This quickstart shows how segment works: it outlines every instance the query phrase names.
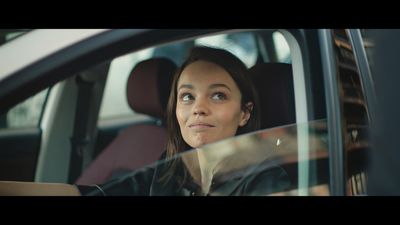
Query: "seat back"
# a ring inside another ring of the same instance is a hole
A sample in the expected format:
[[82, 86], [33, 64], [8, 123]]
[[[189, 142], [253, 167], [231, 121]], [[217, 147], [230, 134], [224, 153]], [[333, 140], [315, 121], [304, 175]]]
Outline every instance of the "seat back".
[[166, 128], [163, 123], [166, 119], [166, 108], [173, 77], [177, 67], [172, 61], [166, 58], [152, 58], [138, 63], [133, 69], [128, 79], [127, 88], [127, 98], [129, 106], [136, 112], [145, 114], [159, 119], [162, 123], [160, 124], [138, 124], [132, 125], [123, 130], [97, 157], [82, 174], [75, 183], [82, 185], [99, 184], [103, 183], [119, 173], [130, 171], [144, 166], [156, 161], [165, 150], [167, 138]]
[[[295, 106], [293, 81], [292, 68], [290, 64], [282, 63], [261, 63], [255, 65], [249, 69], [249, 74], [253, 82], [259, 96], [260, 103], [261, 129], [271, 128], [291, 124], [296, 122], [295, 113]], [[291, 181], [291, 189], [296, 188], [298, 181], [297, 177], [298, 171], [297, 163], [288, 163], [280, 165], [287, 173]]]
[[249, 69], [249, 74], [258, 93], [261, 107], [260, 106], [261, 124], [261, 129], [270, 128], [288, 124], [295, 123], [295, 109], [294, 94], [293, 81], [292, 68], [290, 64], [282, 63], [259, 63]]

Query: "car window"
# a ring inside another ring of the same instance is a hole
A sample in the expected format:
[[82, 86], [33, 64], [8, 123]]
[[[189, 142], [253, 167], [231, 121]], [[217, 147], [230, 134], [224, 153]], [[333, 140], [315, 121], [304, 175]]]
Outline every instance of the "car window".
[[[293, 82], [293, 86], [287, 85], [285, 90], [270, 94], [283, 101], [288, 101], [286, 93], [294, 92], [293, 101], [298, 102], [291, 108], [286, 109], [292, 112], [279, 112], [283, 114], [291, 113], [300, 118], [294, 119], [294, 124], [265, 129], [257, 135], [230, 138], [232, 143], [240, 143], [245, 139], [248, 145], [254, 145], [266, 151], [254, 153], [254, 158], [265, 159], [273, 155], [273, 164], [284, 168], [285, 172], [289, 174], [291, 186], [286, 189], [270, 193], [277, 195], [329, 195], [329, 165], [326, 134], [326, 120], [307, 122], [307, 118], [302, 118], [298, 116], [308, 114], [302, 111], [306, 110], [307, 99], [300, 97], [306, 95], [304, 80], [298, 78], [305, 75], [294, 70], [292, 76], [283, 82]], [[114, 60], [111, 67], [107, 84], [109, 86], [114, 83], [115, 87], [107, 87], [102, 106], [101, 118], [106, 118], [107, 113], [111, 115], [132, 115], [132, 111], [127, 106], [124, 88], [130, 71], [138, 62], [156, 56], [161, 56], [169, 58], [179, 65], [183, 60], [192, 46], [199, 45], [212, 46], [225, 49], [234, 54], [244, 62], [249, 69], [258, 63], [277, 64], [281, 63], [288, 66], [292, 70], [293, 65], [302, 70], [300, 54], [294, 57], [291, 53], [296, 43], [289, 44], [286, 34], [276, 30], [268, 31], [253, 31], [226, 33], [197, 38], [164, 45], [129, 54]], [[240, 165], [239, 154], [231, 156], [233, 164], [218, 164], [226, 174], [218, 174], [224, 176], [233, 171], [229, 166], [244, 168], [256, 166], [260, 166], [261, 162], [253, 164]], [[218, 145], [217, 143], [206, 148], [208, 152], [217, 154], [220, 149], [236, 149], [228, 142], [223, 141]], [[265, 83], [265, 89], [271, 89], [277, 85], [276, 83]], [[268, 141], [258, 144], [257, 139], [264, 138], [263, 134]], [[263, 74], [263, 76], [280, 76], [284, 74]], [[211, 173], [207, 175], [210, 180], [215, 174]], [[278, 133], [283, 136], [276, 138]], [[269, 143], [268, 147], [261, 145]], [[123, 111], [121, 105], [125, 105]], [[265, 154], [265, 157], [257, 154]], [[273, 136], [274, 140], [268, 139]]]
[[99, 121], [116, 118], [131, 118], [134, 120], [145, 120], [150, 118], [148, 116], [135, 112], [129, 107], [126, 96], [126, 84], [131, 71], [138, 62], [155, 57], [165, 57], [171, 59], [178, 66], [182, 64], [190, 49], [195, 45], [201, 45], [214, 46], [226, 49], [230, 51], [245, 62], [248, 67], [255, 64], [257, 57], [257, 48], [253, 34], [249, 32], [241, 32], [243, 33], [224, 34], [220, 34], [202, 38], [163, 45], [146, 49], [119, 57], [112, 60], [107, 80], [101, 107], [100, 112]]
[[195, 40], [195, 45], [201, 45], [222, 48], [228, 50], [239, 58], [245, 63], [247, 67], [253, 66], [256, 62], [258, 54], [257, 49], [255, 38], [253, 33], [247, 32], [241, 32], [243, 33], [222, 34], [201, 38]]
[[[152, 195], [178, 195], [182, 192], [194, 192], [190, 195], [211, 196], [293, 196], [305, 191], [312, 196], [329, 195], [328, 184], [329, 177], [326, 169], [328, 156], [326, 120], [317, 120], [302, 124], [295, 124], [262, 130], [237, 136], [206, 145], [199, 148], [185, 151], [170, 158], [158, 161], [146, 167], [154, 168], [158, 171], [167, 171], [177, 167], [185, 170], [190, 178], [185, 179], [187, 183], [182, 186], [171, 184], [166, 188], [161, 174], [156, 174], [154, 179]], [[298, 162], [299, 139], [308, 140], [308, 156], [302, 160]], [[299, 163], [309, 168], [309, 173], [303, 173], [300, 178], [298, 176]], [[170, 179], [185, 180], [184, 175], [174, 172]], [[304, 190], [300, 190], [298, 180], [306, 178], [306, 186], [302, 185]], [[127, 173], [118, 180], [123, 181], [125, 176], [129, 177], [135, 174], [133, 170], [133, 174]], [[111, 187], [106, 184], [104, 188]]]
[[24, 128], [39, 127], [41, 116], [43, 112], [47, 96], [50, 89], [46, 89], [42, 91], [11, 108], [6, 114], [1, 116], [2, 121], [0, 124], [2, 129], [15, 128]]
[[287, 42], [281, 32], [277, 31], [274, 31], [272, 35], [274, 43], [276, 55], [277, 55], [277, 60], [278, 62], [287, 63], [291, 63], [290, 50]]
[[145, 116], [134, 112], [129, 106], [127, 101], [126, 94], [126, 86], [128, 78], [132, 69], [134, 65], [140, 61], [150, 58], [154, 50], [155, 49], [146, 49], [133, 54], [128, 54], [117, 58], [112, 61], [110, 67], [107, 78], [105, 89], [101, 106], [99, 118], [100, 120], [107, 119], [122, 117], [134, 117], [145, 118]]

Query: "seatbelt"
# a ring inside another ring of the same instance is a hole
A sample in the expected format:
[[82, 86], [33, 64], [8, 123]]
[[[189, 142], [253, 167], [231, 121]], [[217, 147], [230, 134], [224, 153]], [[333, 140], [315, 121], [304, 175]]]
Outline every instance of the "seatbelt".
[[93, 88], [95, 82], [85, 81], [80, 76], [76, 76], [76, 81], [78, 88], [76, 109], [75, 112], [74, 127], [73, 134], [70, 140], [71, 146], [71, 154], [69, 172], [69, 176], [68, 183], [74, 183], [82, 171], [85, 151], [91, 140], [88, 134], [88, 122], [90, 111], [91, 96]]

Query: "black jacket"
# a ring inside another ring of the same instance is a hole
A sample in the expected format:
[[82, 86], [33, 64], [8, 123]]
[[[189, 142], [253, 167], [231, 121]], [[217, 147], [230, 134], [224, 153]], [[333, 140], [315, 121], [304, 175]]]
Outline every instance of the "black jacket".
[[82, 195], [117, 196], [187, 196], [200, 196], [204, 195], [217, 196], [261, 196], [287, 190], [291, 184], [289, 177], [284, 169], [276, 165], [271, 165], [271, 162], [264, 162], [248, 168], [218, 177], [212, 181], [209, 192], [206, 194], [202, 193], [200, 186], [193, 181], [186, 171], [182, 163], [178, 163], [178, 168], [170, 180], [159, 180], [164, 174], [166, 164], [145, 167], [128, 174], [112, 180], [101, 185], [93, 186], [83, 186], [77, 185]]

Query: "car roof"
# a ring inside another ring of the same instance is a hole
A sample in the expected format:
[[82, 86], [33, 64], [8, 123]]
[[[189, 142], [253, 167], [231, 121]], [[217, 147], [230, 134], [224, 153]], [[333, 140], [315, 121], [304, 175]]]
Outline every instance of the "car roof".
[[10, 75], [55, 52], [106, 31], [108, 29], [37, 29], [29, 32], [14, 40], [7, 43], [0, 47], [0, 69], [0, 81]]

